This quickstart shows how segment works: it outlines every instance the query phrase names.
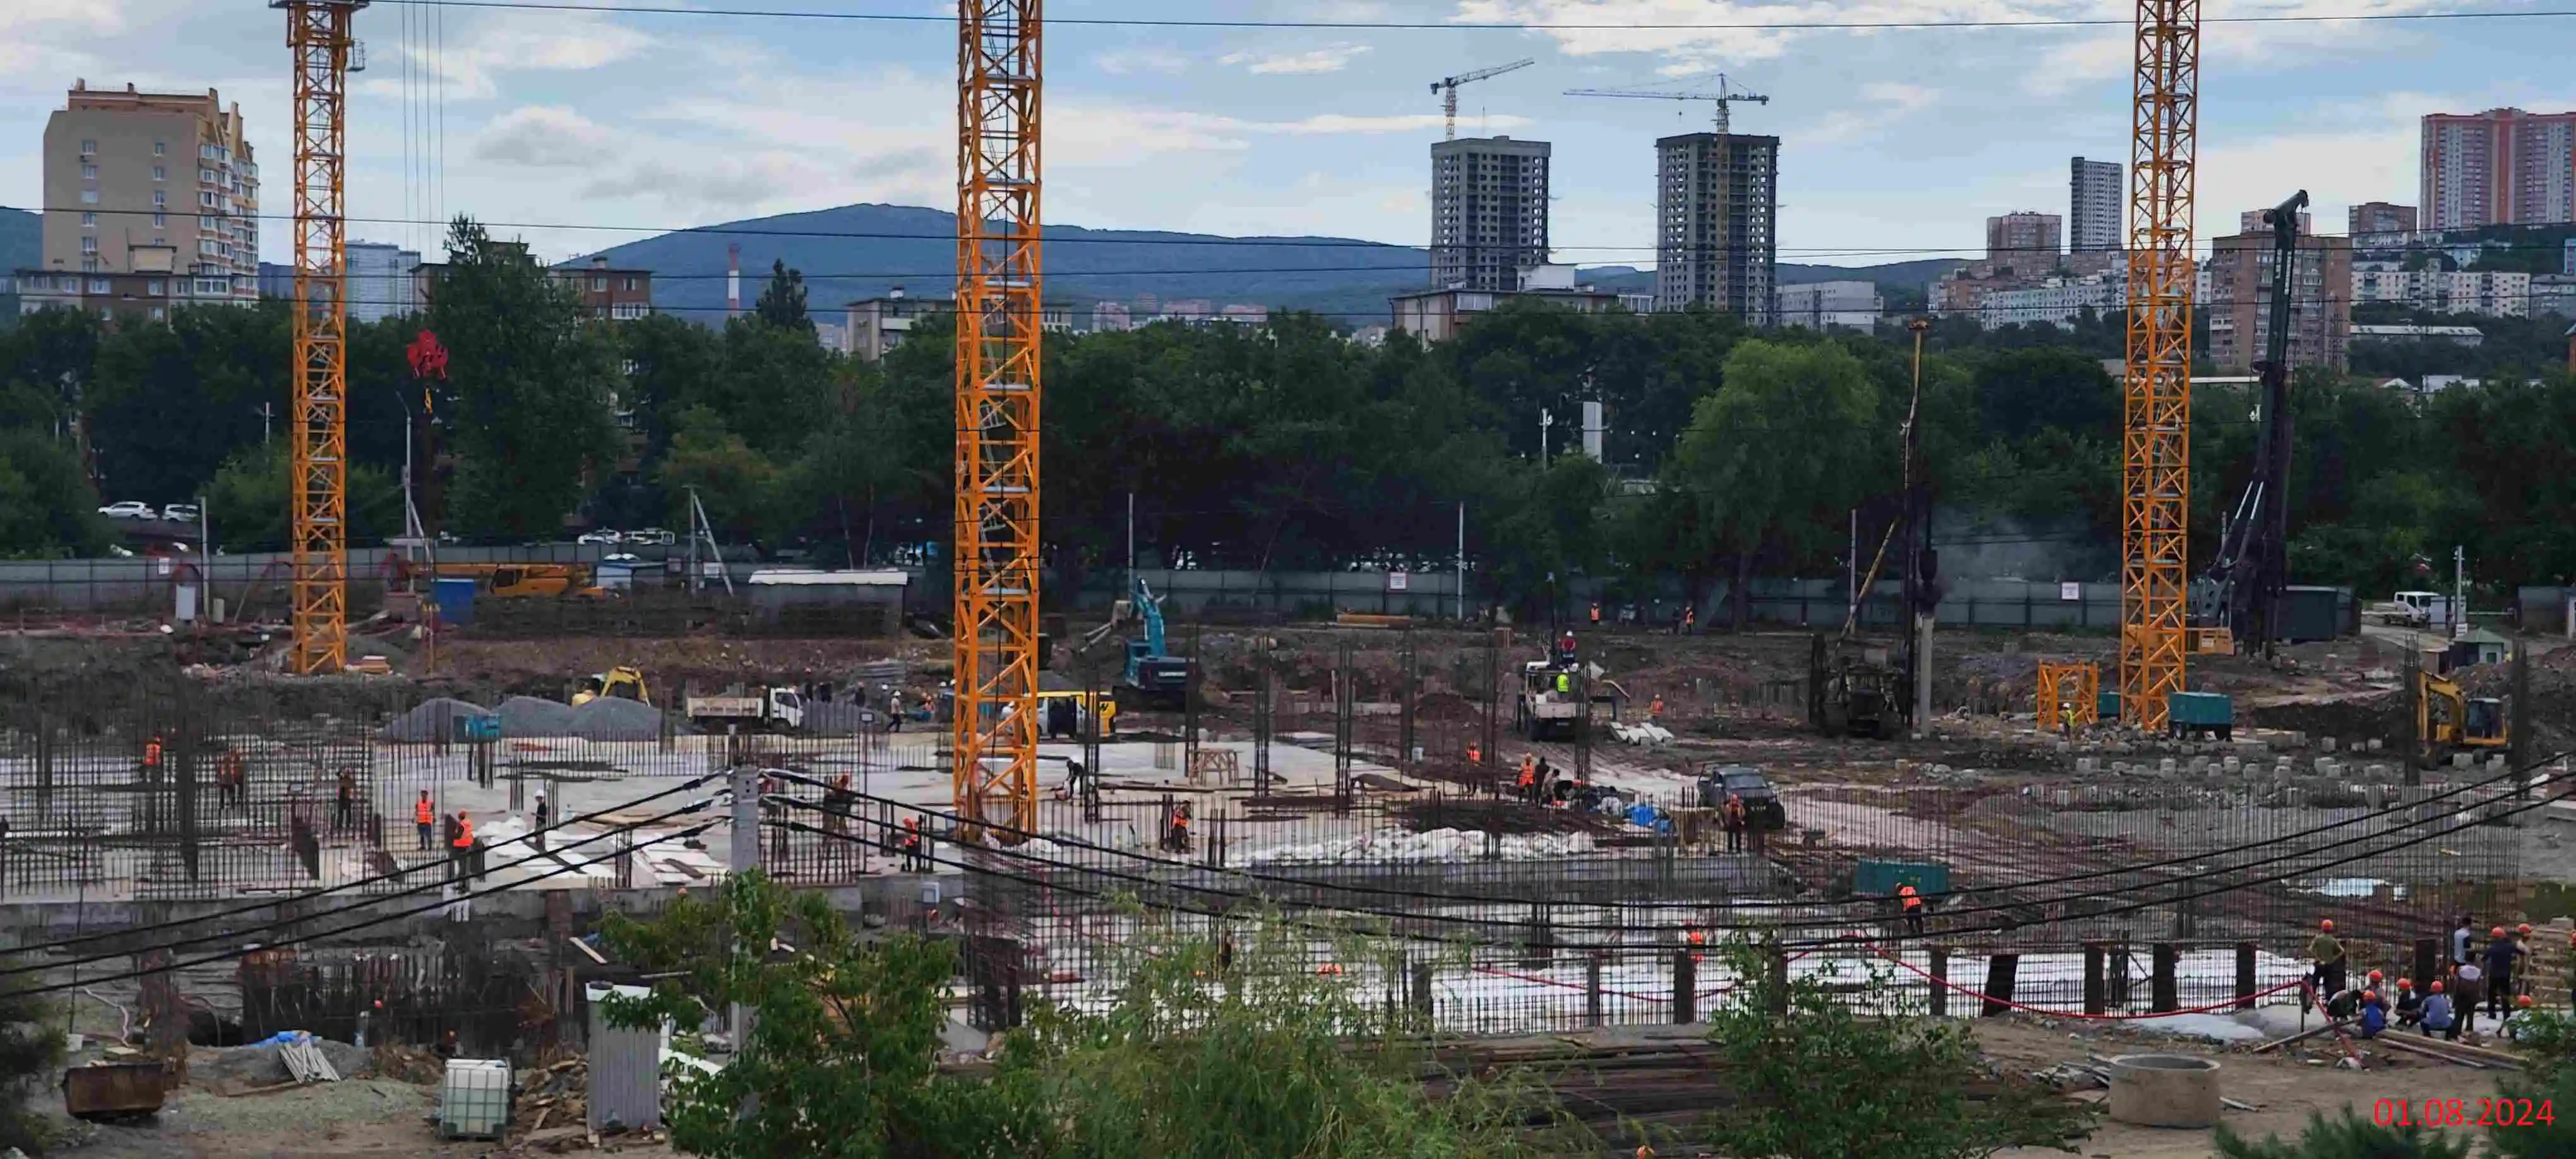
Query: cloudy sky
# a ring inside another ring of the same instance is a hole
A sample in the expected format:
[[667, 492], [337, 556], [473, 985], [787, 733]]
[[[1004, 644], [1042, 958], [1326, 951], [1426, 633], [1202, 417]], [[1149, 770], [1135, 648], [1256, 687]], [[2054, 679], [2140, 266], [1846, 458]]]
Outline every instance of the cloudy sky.
[[[1604, 265], [1651, 254], [1653, 138], [1707, 126], [1708, 104], [1562, 96], [1577, 87], [1705, 87], [1719, 72], [1772, 102], [1737, 108], [1736, 129], [1782, 136], [1781, 260], [1863, 264], [1973, 250], [1986, 215], [2029, 207], [2064, 213], [2068, 156], [2125, 159], [2130, 52], [2127, 27], [1835, 31], [1647, 30], [1637, 24], [2128, 18], [2130, 5], [2108, 0], [1323, 0], [1204, 4], [1054, 0], [1046, 43], [1046, 217], [1067, 224], [1248, 234], [1330, 234], [1422, 245], [1427, 235], [1427, 145], [1441, 135], [1433, 79], [1529, 56], [1537, 65], [1462, 90], [1460, 133], [1502, 133], [1554, 142], [1554, 234], [1559, 260]], [[351, 217], [389, 220], [471, 212], [564, 257], [667, 228], [866, 201], [945, 207], [952, 203], [954, 28], [928, 0], [616, 0], [632, 8], [796, 8], [934, 18], [898, 21], [778, 18], [658, 11], [593, 14], [380, 3], [357, 16], [369, 60], [352, 111]], [[2339, 231], [2348, 202], [2415, 199], [2416, 116], [2510, 104], [2555, 111], [2576, 104], [2576, 18], [2209, 25], [2203, 60], [2201, 236], [2233, 231], [2236, 213], [2310, 188], [2322, 227]], [[39, 196], [41, 128], [71, 82], [170, 90], [215, 89], [244, 107], [267, 181], [265, 210], [286, 213], [288, 88], [283, 15], [250, 0], [0, 0], [0, 204], [32, 206]], [[2432, 0], [2208, 0], [2207, 15], [2454, 11]], [[1553, 25], [1545, 28], [1192, 28], [1073, 23], [1140, 19]], [[352, 228], [372, 240], [428, 240], [429, 229], [377, 221]], [[274, 226], [263, 237], [280, 260], [290, 231]], [[2470, 0], [2481, 11], [2532, 7]]]

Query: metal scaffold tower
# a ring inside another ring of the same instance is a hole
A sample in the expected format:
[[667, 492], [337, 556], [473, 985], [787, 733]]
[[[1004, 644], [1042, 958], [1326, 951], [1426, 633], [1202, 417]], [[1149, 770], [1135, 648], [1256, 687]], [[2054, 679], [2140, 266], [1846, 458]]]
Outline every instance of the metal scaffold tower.
[[1036, 712], [1039, 574], [1041, 240], [1040, 222], [1041, 0], [960, 0], [958, 252], [956, 306], [956, 414], [953, 775], [956, 812], [965, 819], [1032, 832], [1037, 823]]
[[2136, 10], [2132, 172], [2123, 451], [2123, 611], [2120, 657], [2121, 716], [2125, 723], [2153, 732], [2168, 727], [2168, 697], [2184, 688], [2188, 584], [2187, 570], [2193, 215], [2194, 210], [2200, 5], [2197, 0], [2139, 0]]
[[346, 660], [346, 372], [345, 159], [347, 78], [351, 63], [353, 14], [369, 0], [271, 0], [288, 14], [288, 42], [294, 54], [294, 375], [290, 433], [293, 670], [303, 674], [338, 672]]

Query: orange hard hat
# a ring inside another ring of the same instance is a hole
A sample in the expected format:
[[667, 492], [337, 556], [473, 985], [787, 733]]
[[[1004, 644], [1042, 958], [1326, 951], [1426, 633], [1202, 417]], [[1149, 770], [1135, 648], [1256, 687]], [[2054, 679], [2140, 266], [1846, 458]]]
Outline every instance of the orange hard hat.
[[2411, 979], [2400, 977], [2397, 981], [2398, 988], [2402, 990], [2411, 989], [2412, 985]]
[[2330, 932], [2334, 929], [2334, 922], [2330, 919], [2323, 919], [2320, 923], [2320, 930]]
[[2490, 934], [2491, 938], [2500, 938], [2504, 936], [2506, 931], [2503, 926], [2499, 925], [2491, 928]]
[[2362, 995], [2362, 1000], [2366, 1002], [2374, 1002], [2378, 1001], [2378, 995], [2376, 991], [2364, 991]]
[[2441, 980], [2436, 980], [2431, 983], [2429, 988], [2432, 993], [2442, 993], [2445, 988], [2444, 984]]
[[2517, 1008], [2531, 1008], [2534, 1004], [2534, 998], [2530, 995], [2526, 994], [2518, 997], [2516, 1002]]
[[2373, 969], [2367, 974], [2368, 980], [2375, 983], [2382, 981], [2384, 976], [2381, 970]]
[[2528, 923], [2522, 923], [2517, 926], [2517, 933], [2527, 935], [2533, 932], [2533, 927]]

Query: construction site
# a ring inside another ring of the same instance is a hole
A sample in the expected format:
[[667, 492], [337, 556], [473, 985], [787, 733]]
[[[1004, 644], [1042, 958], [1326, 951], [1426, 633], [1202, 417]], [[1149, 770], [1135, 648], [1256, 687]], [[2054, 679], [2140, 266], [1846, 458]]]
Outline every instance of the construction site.
[[[2335, 992], [2349, 975], [2458, 984], [2469, 936], [2525, 939], [2524, 991], [2555, 1009], [2576, 939], [2576, 809], [2562, 800], [2576, 733], [2576, 648], [2531, 635], [2472, 637], [2463, 600], [2442, 614], [2289, 583], [2288, 290], [2305, 192], [2262, 214], [2280, 244], [2253, 472], [2211, 559], [2189, 560], [2193, 225], [2200, 17], [2190, 0], [2139, 5], [2122, 416], [2120, 578], [2050, 600], [1941, 578], [1921, 430], [1921, 322], [1894, 495], [1851, 521], [1847, 578], [1751, 591], [1749, 551], [1723, 591], [1684, 586], [1669, 621], [1548, 571], [1542, 603], [1469, 566], [1463, 503], [1446, 607], [1373, 570], [1374, 612], [1322, 580], [1322, 608], [1158, 596], [1129, 538], [1119, 598], [1087, 605], [1053, 592], [1063, 531], [1041, 522], [1040, 18], [1033, 0], [961, 6], [953, 515], [936, 565], [810, 574], [868, 592], [864, 606], [787, 616], [733, 589], [703, 508], [693, 514], [681, 593], [612, 595], [609, 564], [449, 558], [416, 510], [386, 567], [353, 576], [347, 441], [346, 101], [361, 0], [282, 0], [294, 55], [295, 412], [287, 427], [292, 544], [280, 563], [229, 578], [276, 615], [160, 615], [172, 587], [22, 599], [0, 641], [0, 925], [17, 945], [9, 973], [65, 1006], [74, 1059], [61, 1082], [77, 1155], [670, 1152], [670, 1085], [735, 1064], [755, 1024], [738, 1005], [674, 1036], [612, 1024], [606, 1001], [670, 982], [602, 939], [609, 914], [646, 920], [750, 875], [823, 896], [870, 943], [907, 930], [955, 947], [939, 1063], [974, 1074], [1040, 1009], [1107, 1009], [1170, 945], [1263, 943], [1262, 969], [1335, 980], [1412, 1022], [1450, 1075], [1520, 1068], [1594, 1093], [1566, 1103], [1606, 1154], [1629, 1154], [1735, 1098], [1690, 1036], [1714, 1011], [1804, 980], [1864, 1016], [1972, 1022], [1993, 1083], [2109, 1110], [2079, 1146], [2097, 1155], [2200, 1155], [2219, 1121], [2251, 1134], [2426, 1089], [2484, 1089], [2521, 1062], [2487, 1044], [2361, 1038]], [[1657, 276], [1692, 305], [1765, 320], [1779, 139], [1735, 136], [1720, 80], [1715, 131], [1658, 141], [1665, 184], [1687, 188], [1693, 242], [1669, 239]], [[1545, 150], [1443, 142], [1443, 196], [1519, 203]], [[2203, 1110], [2135, 1112], [2137, 1071], [2220, 1065]], [[1526, 255], [1484, 251], [1453, 221], [1452, 288], [1498, 289]], [[1453, 138], [1458, 88], [1526, 62], [1439, 81]], [[701, 536], [729, 599], [702, 596]]]

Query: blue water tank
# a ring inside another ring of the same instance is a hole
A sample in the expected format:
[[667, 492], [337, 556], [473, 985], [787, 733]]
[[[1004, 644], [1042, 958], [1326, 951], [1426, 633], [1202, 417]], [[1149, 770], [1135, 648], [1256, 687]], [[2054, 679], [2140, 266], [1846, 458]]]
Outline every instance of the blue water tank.
[[476, 582], [472, 577], [441, 577], [434, 581], [433, 589], [439, 623], [444, 626], [457, 627], [471, 626], [472, 621]]

